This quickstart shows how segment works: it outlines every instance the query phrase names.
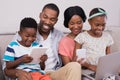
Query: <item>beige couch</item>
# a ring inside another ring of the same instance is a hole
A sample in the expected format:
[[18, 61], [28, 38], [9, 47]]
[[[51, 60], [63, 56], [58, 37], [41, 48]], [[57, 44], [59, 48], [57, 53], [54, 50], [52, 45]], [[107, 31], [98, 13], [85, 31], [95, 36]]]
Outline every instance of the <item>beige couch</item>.
[[[0, 34], [0, 80], [5, 80], [4, 77], [3, 73], [2, 68], [3, 63], [2, 58], [7, 45], [12, 39], [14, 35], [14, 33], [10, 34], [11, 33], [7, 34]], [[114, 40], [114, 45], [113, 43], [111, 51], [114, 52], [120, 51], [120, 36], [119, 31], [120, 33], [120, 27], [107, 27], [109, 28], [105, 31], [108, 31], [112, 36]]]

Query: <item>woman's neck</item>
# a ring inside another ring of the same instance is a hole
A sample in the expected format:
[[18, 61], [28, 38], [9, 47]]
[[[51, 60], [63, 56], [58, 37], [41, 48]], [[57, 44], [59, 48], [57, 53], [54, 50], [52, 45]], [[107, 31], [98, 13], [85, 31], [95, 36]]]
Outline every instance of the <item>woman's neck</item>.
[[74, 39], [77, 35], [71, 33], [70, 32], [67, 36], [72, 39]]

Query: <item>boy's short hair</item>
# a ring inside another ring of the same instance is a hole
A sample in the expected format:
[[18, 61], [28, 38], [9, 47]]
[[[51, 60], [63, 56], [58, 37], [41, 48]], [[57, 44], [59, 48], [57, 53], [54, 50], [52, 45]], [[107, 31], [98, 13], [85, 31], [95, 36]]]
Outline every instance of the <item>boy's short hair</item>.
[[20, 31], [25, 28], [35, 28], [37, 31], [37, 24], [36, 20], [30, 17], [25, 17], [25, 18], [21, 20], [20, 25]]

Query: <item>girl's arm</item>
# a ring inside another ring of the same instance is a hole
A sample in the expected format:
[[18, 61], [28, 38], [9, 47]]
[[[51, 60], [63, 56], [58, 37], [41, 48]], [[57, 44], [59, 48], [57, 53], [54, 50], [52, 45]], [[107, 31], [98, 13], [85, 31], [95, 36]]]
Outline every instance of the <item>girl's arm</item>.
[[92, 65], [86, 62], [82, 63], [81, 64], [81, 65], [91, 70], [96, 72], [97, 66], [96, 65]]
[[111, 53], [110, 46], [106, 47], [106, 54], [110, 54]]

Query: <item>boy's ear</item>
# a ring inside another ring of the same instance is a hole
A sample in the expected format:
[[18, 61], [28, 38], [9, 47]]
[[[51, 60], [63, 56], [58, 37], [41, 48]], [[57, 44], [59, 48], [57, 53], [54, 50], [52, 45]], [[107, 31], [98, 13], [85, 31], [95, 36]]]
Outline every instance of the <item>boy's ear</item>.
[[21, 35], [21, 31], [18, 31], [18, 34]]

